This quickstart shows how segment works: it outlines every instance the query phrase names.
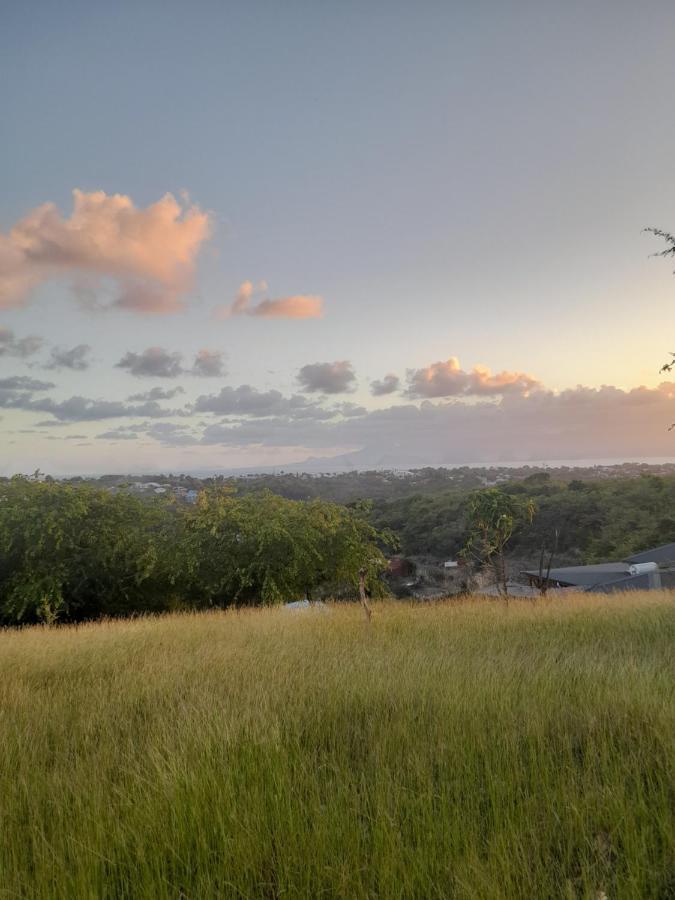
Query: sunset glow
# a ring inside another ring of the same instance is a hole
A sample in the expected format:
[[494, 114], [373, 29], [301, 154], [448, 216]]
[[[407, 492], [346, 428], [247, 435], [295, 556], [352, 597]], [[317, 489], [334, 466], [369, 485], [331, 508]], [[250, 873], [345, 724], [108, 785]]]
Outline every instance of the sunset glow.
[[168, 13], [142, 3], [140, 13], [75, 2], [65, 9], [45, 4], [39, 16], [16, 4], [4, 14], [0, 45], [6, 85], [2, 107], [5, 184], [0, 224], [0, 471], [204, 470], [288, 466], [448, 464], [528, 460], [674, 457], [675, 383], [659, 368], [675, 346], [675, 279], [647, 225], [675, 229], [675, 126], [659, 91], [675, 77], [675, 16], [669, 4], [657, 4], [659, 16], [607, 3], [584, 11], [582, 28], [576, 12], [490, 4], [490, 11], [451, 3], [421, 12], [404, 5], [363, 8], [211, 6], [207, 16], [179, 4]]

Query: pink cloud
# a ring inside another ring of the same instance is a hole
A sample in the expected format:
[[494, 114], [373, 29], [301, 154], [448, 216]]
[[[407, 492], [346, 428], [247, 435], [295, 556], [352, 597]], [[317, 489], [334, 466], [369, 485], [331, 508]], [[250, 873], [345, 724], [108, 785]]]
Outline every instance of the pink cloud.
[[254, 305], [250, 305], [254, 295], [267, 290], [267, 285], [264, 281], [255, 286], [252, 282], [247, 280], [240, 285], [234, 301], [230, 306], [218, 308], [215, 312], [216, 318], [228, 318], [232, 316], [243, 315], [264, 318], [304, 319], [321, 317], [323, 310], [323, 299], [317, 295], [295, 295], [273, 299], [267, 298], [261, 300]]
[[286, 318], [297, 319], [316, 318], [322, 316], [322, 297], [315, 295], [293, 295], [288, 297], [275, 299], [265, 299], [249, 310], [248, 314], [254, 316], [265, 318]]
[[42, 283], [58, 277], [99, 279], [105, 277], [113, 279], [119, 288], [119, 294], [113, 305], [143, 313], [167, 313], [182, 308], [184, 295], [190, 290], [197, 255], [202, 244], [210, 235], [210, 217], [196, 206], [181, 206], [170, 193], [144, 209], [138, 209], [127, 195], [108, 195], [101, 191], [86, 193], [75, 189], [73, 211], [70, 218], [64, 218], [53, 203], [47, 203], [33, 210], [15, 224], [7, 234], [0, 234], [0, 309], [24, 304], [32, 290]]
[[232, 306], [229, 310], [230, 315], [238, 315], [244, 313], [253, 295], [255, 289], [252, 282], [248, 280], [242, 283], [239, 288]]
[[224, 355], [222, 351], [203, 348], [198, 351], [195, 357], [192, 369], [192, 374], [204, 377], [219, 377], [225, 375], [224, 364]]
[[477, 366], [468, 372], [462, 369], [457, 357], [451, 357], [447, 360], [436, 362], [424, 368], [408, 370], [408, 396], [418, 398], [435, 398], [455, 396], [492, 396], [509, 394], [526, 395], [531, 391], [541, 387], [541, 383], [532, 376], [525, 373], [504, 371], [494, 374], [487, 367]]
[[[584, 460], [608, 458], [628, 460], [652, 456], [673, 457], [674, 439], [667, 426], [675, 420], [675, 382], [666, 382], [654, 388], [642, 387], [626, 390], [609, 385], [598, 388], [578, 387], [557, 393], [542, 387], [526, 395], [513, 393], [496, 399], [484, 398], [472, 403], [460, 398], [393, 405], [354, 416], [295, 416], [266, 412], [267, 419], [215, 423], [206, 427], [201, 442], [233, 446], [248, 446], [253, 453], [261, 446], [317, 448], [328, 454], [333, 447], [349, 451], [348, 465], [364, 468], [386, 465], [406, 467], [429, 465], [493, 463], [501, 461]], [[310, 367], [314, 376], [330, 375], [330, 367], [316, 364]], [[225, 409], [205, 406], [201, 408], [219, 416]], [[330, 382], [319, 387], [325, 394], [330, 388]]]

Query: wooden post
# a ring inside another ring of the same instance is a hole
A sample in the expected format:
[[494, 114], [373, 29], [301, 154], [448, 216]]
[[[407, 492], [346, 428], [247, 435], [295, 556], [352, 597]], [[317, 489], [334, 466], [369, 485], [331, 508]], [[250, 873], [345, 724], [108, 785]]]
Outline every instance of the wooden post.
[[359, 590], [360, 600], [365, 612], [367, 620], [370, 623], [372, 615], [372, 611], [367, 599], [365, 586], [365, 582], [367, 571], [364, 567], [359, 570]]

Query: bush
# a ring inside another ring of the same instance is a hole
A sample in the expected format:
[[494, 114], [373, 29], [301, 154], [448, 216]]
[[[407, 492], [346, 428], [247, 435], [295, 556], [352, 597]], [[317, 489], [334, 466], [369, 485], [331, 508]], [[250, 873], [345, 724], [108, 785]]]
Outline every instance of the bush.
[[350, 509], [321, 501], [290, 501], [267, 492], [240, 497], [223, 488], [204, 492], [194, 508], [169, 499], [142, 500], [125, 493], [54, 483], [41, 483], [18, 476], [0, 485], [0, 624], [86, 620], [96, 617], [235, 604], [274, 603], [319, 591], [356, 592], [359, 569], [366, 568], [368, 586], [375, 595], [383, 590], [379, 577], [386, 564], [378, 545], [381, 536], [366, 520], [366, 510]]

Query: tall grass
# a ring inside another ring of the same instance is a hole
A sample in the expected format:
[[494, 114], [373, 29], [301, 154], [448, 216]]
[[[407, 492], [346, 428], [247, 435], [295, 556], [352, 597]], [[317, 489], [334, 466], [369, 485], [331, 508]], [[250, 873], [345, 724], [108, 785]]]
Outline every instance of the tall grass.
[[488, 601], [423, 606], [377, 605], [369, 627], [359, 608], [334, 606], [327, 613], [277, 610], [218, 613], [0, 633], [0, 897], [51, 898], [491, 898], [663, 898], [675, 896], [673, 797], [675, 604], [671, 593], [604, 597], [576, 597], [510, 604]]

